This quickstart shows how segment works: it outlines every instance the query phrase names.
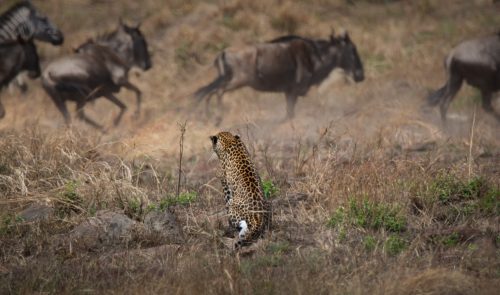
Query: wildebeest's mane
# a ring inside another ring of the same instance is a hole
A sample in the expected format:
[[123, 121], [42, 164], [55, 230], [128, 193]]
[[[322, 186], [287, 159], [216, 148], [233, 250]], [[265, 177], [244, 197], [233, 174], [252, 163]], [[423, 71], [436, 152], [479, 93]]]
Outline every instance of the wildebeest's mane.
[[118, 32], [117, 30], [113, 30], [113, 31], [106, 32], [98, 34], [95, 38], [96, 41], [108, 41], [114, 37], [117, 33]]
[[290, 42], [297, 39], [302, 40], [308, 42], [312, 42], [312, 40], [307, 38], [296, 35], [284, 35], [286, 36], [281, 36], [271, 40], [270, 40], [265, 43], [277, 43]]
[[319, 41], [325, 41], [323, 40], [315, 40], [304, 37], [303, 37], [296, 35], [284, 35], [286, 36], [281, 36], [277, 38], [268, 41], [265, 43], [288, 43], [296, 40], [300, 40], [305, 42], [308, 45], [313, 48], [314, 52], [314, 54], [318, 56], [321, 60], [321, 51], [319, 47], [318, 48]]

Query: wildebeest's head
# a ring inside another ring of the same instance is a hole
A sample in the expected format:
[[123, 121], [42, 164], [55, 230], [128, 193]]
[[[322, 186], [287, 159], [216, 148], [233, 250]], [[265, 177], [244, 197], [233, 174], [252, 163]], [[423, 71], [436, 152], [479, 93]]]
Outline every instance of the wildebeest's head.
[[126, 33], [129, 37], [131, 41], [132, 46], [131, 47], [133, 59], [133, 64], [139, 67], [144, 70], [149, 70], [152, 66], [150, 54], [148, 50], [148, 46], [146, 40], [144, 36], [140, 30], [140, 24], [136, 26], [129, 26], [120, 22], [120, 26], [118, 31]]
[[63, 43], [64, 39], [63, 33], [44, 15], [37, 10], [28, 0], [20, 4], [29, 10], [29, 22], [27, 22], [20, 27], [20, 31], [21, 35], [27, 33], [31, 30], [33, 30], [33, 37], [41, 41], [48, 42], [54, 45], [60, 45]]
[[364, 80], [364, 72], [363, 65], [360, 58], [355, 45], [351, 40], [347, 32], [344, 32], [337, 36], [331, 35], [330, 38], [330, 43], [339, 50], [339, 62], [338, 66], [341, 68], [357, 82], [360, 82]]
[[27, 71], [28, 72], [28, 76], [33, 79], [39, 77], [41, 73], [40, 67], [39, 64], [39, 58], [36, 47], [33, 41], [30, 41], [26, 42], [22, 42], [21, 45], [23, 49], [24, 55], [23, 66], [23, 70]]

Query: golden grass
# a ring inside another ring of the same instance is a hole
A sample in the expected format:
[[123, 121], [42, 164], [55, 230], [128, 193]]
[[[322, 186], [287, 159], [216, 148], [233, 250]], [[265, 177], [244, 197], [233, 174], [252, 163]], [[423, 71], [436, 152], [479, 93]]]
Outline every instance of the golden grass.
[[[428, 91], [444, 84], [443, 58], [459, 40], [493, 32], [500, 21], [497, 4], [486, 1], [447, 0], [397, 1], [352, 1], [355, 5], [340, 0], [284, 1], [116, 1], [51, 0], [35, 2], [66, 32], [66, 42], [61, 49], [40, 43], [39, 49], [44, 62], [71, 51], [71, 47], [87, 38], [114, 28], [120, 15], [130, 22], [144, 20], [142, 27], [152, 49], [154, 68], [145, 73], [134, 70], [130, 79], [144, 91], [143, 114], [136, 121], [127, 113], [121, 125], [103, 136], [76, 120], [70, 130], [64, 129], [62, 117], [34, 80], [26, 96], [1, 92], [7, 115], [0, 124], [0, 293], [74, 293], [83, 292], [129, 294], [145, 293], [214, 294], [228, 293], [413, 294], [493, 294], [499, 283], [498, 230], [500, 143], [497, 123], [478, 108], [473, 143], [470, 138], [474, 90], [465, 86], [450, 109], [450, 127], [442, 128], [437, 112], [419, 111]], [[366, 80], [358, 85], [333, 77], [298, 101], [295, 120], [282, 124], [286, 103], [281, 94], [259, 93], [245, 88], [224, 96], [224, 119], [218, 128], [204, 113], [204, 105], [193, 108], [190, 94], [217, 75], [211, 65], [217, 52], [228, 46], [263, 41], [288, 32], [326, 38], [333, 28], [346, 27], [357, 45], [365, 66]], [[248, 251], [238, 254], [229, 249], [223, 233], [227, 223], [219, 184], [215, 177], [215, 162], [208, 162], [211, 154], [209, 136], [223, 129], [241, 134], [264, 180], [271, 180], [279, 190], [274, 203], [273, 230]], [[181, 192], [197, 194], [194, 202], [170, 206], [183, 230], [183, 241], [173, 246], [151, 236], [134, 232], [131, 242], [89, 251], [82, 249], [71, 250], [65, 239], [75, 226], [102, 208], [122, 212], [139, 221], [151, 207], [176, 194], [179, 135], [178, 123], [186, 122]], [[394, 232], [384, 227], [359, 226], [348, 209], [365, 201], [377, 208], [391, 208], [406, 218], [405, 230]], [[47, 202], [57, 210], [53, 218], [40, 222], [24, 222], [15, 216], [31, 202]], [[87, 106], [88, 114], [109, 126], [117, 110], [104, 100]], [[331, 219], [341, 208], [348, 218], [332, 227]], [[125, 91], [118, 95], [133, 109], [134, 95]], [[463, 191], [474, 190], [470, 199]]]

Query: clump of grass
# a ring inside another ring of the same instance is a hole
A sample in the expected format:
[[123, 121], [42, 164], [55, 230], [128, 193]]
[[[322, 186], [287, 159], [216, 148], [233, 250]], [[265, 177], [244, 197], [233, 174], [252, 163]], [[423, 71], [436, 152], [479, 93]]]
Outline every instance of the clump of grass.
[[481, 213], [488, 215], [491, 215], [500, 216], [500, 189], [496, 188], [490, 188], [485, 195], [481, 198], [480, 199], [478, 203], [478, 207]]
[[444, 246], [451, 247], [455, 246], [459, 243], [460, 239], [460, 237], [458, 233], [454, 232], [444, 237], [441, 242]]
[[181, 192], [177, 198], [175, 195], [171, 195], [166, 197], [162, 199], [156, 204], [150, 204], [147, 209], [147, 211], [158, 210], [163, 211], [169, 208], [170, 207], [178, 205], [183, 206], [189, 205], [197, 200], [197, 194], [194, 192]]
[[398, 235], [390, 235], [387, 239], [385, 243], [385, 249], [386, 253], [392, 256], [394, 256], [400, 253], [407, 248], [407, 241], [403, 238]]
[[287, 241], [282, 241], [278, 242], [272, 243], [268, 246], [268, 250], [273, 254], [283, 254], [289, 251], [290, 245], [291, 244]]
[[376, 248], [377, 244], [377, 240], [374, 236], [368, 235], [363, 238], [363, 245], [365, 249], [369, 252], [371, 252]]
[[375, 202], [365, 199], [361, 201], [357, 201], [356, 199], [350, 199], [348, 208], [341, 207], [337, 208], [328, 222], [329, 227], [335, 227], [345, 225], [349, 225], [361, 228], [375, 230], [384, 229], [391, 232], [401, 232], [405, 230], [407, 225], [406, 217], [402, 214], [401, 209], [395, 206], [381, 202]]
[[485, 185], [484, 179], [480, 178], [475, 178], [468, 182], [464, 182], [449, 173], [448, 175], [440, 175], [430, 186], [429, 190], [429, 194], [436, 197], [439, 202], [446, 204], [451, 202], [464, 200], [471, 199], [479, 197], [481, 190]]
[[493, 187], [483, 178], [477, 177], [467, 181], [462, 180], [451, 174], [440, 174], [435, 180], [431, 181], [420, 195], [415, 199], [416, 207], [429, 212], [435, 212], [437, 219], [446, 222], [458, 222], [464, 218], [475, 214], [492, 215], [500, 216], [500, 192], [497, 188]]
[[66, 181], [66, 183], [59, 199], [58, 205], [56, 207], [56, 214], [62, 218], [74, 212], [81, 212], [82, 197], [78, 193], [78, 189], [79, 185], [77, 181], [73, 180]]

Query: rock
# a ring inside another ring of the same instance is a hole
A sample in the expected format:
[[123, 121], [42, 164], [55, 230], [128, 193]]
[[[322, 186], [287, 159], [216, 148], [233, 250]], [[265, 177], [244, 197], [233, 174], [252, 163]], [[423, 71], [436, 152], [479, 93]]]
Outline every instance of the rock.
[[33, 203], [27, 208], [20, 212], [17, 216], [21, 218], [22, 218], [23, 221], [32, 222], [44, 220], [48, 219], [52, 216], [54, 212], [54, 208], [48, 205], [40, 203]]
[[95, 217], [89, 218], [74, 228], [70, 235], [71, 242], [77, 247], [83, 247], [89, 249], [126, 242], [132, 238], [132, 233], [136, 224], [136, 222], [123, 214], [104, 210], [97, 212]]
[[164, 212], [160, 211], [152, 211], [147, 213], [144, 219], [144, 225], [147, 231], [152, 232], [150, 233], [158, 234], [161, 238], [178, 239], [181, 237], [181, 230], [176, 220], [175, 216], [171, 213], [167, 211]]

